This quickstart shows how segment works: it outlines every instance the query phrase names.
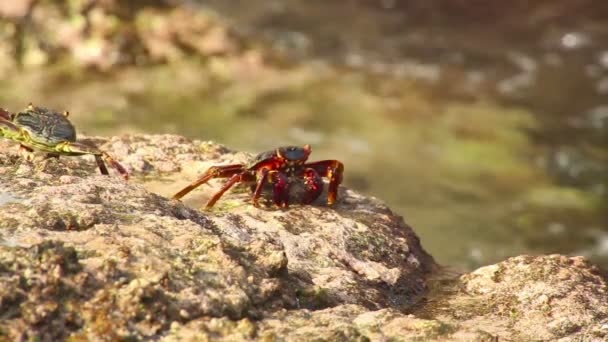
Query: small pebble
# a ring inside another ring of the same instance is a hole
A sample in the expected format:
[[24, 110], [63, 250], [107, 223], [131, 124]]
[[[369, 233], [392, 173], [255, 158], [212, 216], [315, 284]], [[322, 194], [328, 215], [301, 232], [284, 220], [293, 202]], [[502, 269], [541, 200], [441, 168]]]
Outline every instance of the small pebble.
[[181, 324], [179, 322], [175, 321], [172, 321], [170, 325], [170, 329], [175, 331], [176, 330], [180, 328]]
[[184, 309], [181, 309], [179, 312], [180, 316], [185, 319], [189, 319], [190, 317], [190, 315], [188, 311]]

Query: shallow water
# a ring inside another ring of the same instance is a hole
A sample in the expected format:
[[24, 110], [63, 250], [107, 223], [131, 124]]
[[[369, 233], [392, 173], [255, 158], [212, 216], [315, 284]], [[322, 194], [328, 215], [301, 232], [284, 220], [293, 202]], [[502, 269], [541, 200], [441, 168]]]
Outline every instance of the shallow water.
[[[341, 30], [347, 23], [333, 2], [311, 1], [305, 12], [296, 12], [304, 3], [293, 0], [277, 8], [240, 1], [202, 2], [213, 5], [253, 39], [268, 41], [291, 60], [290, 66], [280, 69], [262, 64], [244, 66], [221, 61], [213, 68], [201, 61], [185, 60], [168, 66], [125, 68], [113, 75], [66, 74], [61, 68], [3, 75], [5, 82], [0, 83], [0, 99], [7, 108], [18, 108], [33, 100], [58, 109], [69, 109], [81, 133], [114, 135], [126, 132], [174, 133], [211, 140], [254, 153], [287, 144], [312, 144], [312, 159], [338, 158], [346, 164], [345, 185], [383, 199], [415, 229], [427, 250], [441, 263], [468, 269], [523, 253], [565, 253], [586, 255], [608, 267], [608, 216], [608, 101], [602, 87], [608, 76], [608, 54], [600, 43], [606, 31], [583, 21], [548, 32], [535, 26], [515, 30], [508, 20], [494, 33], [444, 22], [431, 28], [422, 22], [410, 21], [403, 27], [401, 14], [353, 4], [358, 24], [351, 30]], [[147, 186], [166, 196], [181, 187], [158, 179]], [[203, 200], [194, 193], [187, 203], [198, 208]], [[365, 29], [380, 22], [375, 31]]]

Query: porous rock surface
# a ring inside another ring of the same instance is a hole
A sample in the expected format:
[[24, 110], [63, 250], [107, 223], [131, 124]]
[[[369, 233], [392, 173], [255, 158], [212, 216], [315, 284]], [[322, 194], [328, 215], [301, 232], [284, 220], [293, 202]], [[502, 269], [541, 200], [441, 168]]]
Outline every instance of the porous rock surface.
[[211, 211], [197, 210], [217, 187], [217, 180], [191, 193], [181, 203], [168, 197], [213, 164], [245, 162], [252, 156], [208, 142], [192, 141], [180, 136], [134, 136], [84, 139], [111, 153], [131, 171], [132, 179], [125, 183], [118, 175], [100, 176], [92, 157], [68, 157], [30, 162], [20, 159], [12, 141], [0, 140], [0, 341], [36, 338], [45, 341], [69, 339], [78, 340], [159, 339], [171, 341], [232, 340], [344, 341], [425, 340], [492, 340], [498, 338], [532, 340], [574, 339], [599, 340], [608, 337], [608, 299], [605, 276], [582, 259], [559, 256], [519, 257], [460, 276], [445, 276], [423, 248], [411, 228], [377, 199], [365, 197], [342, 186], [338, 203], [329, 209], [320, 198], [311, 206], [293, 205], [285, 210], [251, 207], [247, 187], [238, 187], [224, 196]]

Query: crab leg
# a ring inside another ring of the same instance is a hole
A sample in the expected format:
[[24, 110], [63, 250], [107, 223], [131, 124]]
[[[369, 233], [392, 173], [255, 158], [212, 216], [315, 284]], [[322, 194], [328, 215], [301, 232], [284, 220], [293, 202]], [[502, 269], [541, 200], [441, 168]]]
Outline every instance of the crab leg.
[[258, 201], [261, 195], [264, 183], [265, 183], [268, 177], [269, 171], [266, 167], [260, 169], [257, 173], [256, 178], [256, 186], [254, 192], [253, 190], [252, 199], [252, 204], [256, 207], [258, 207]]
[[280, 172], [275, 170], [270, 170], [264, 167], [257, 172], [256, 181], [256, 186], [252, 196], [252, 203], [255, 207], [259, 207], [258, 201], [261, 196], [263, 186], [267, 181], [273, 185], [273, 202], [278, 207], [286, 207], [288, 204], [288, 185], [289, 185], [287, 177]]
[[100, 157], [107, 163], [112, 167], [127, 181], [129, 176], [127, 171], [124, 167], [108, 154], [106, 152], [102, 152], [100, 156], [96, 155], [97, 164], [100, 165], [100, 160], [99, 162]]
[[32, 149], [20, 144], [18, 149], [19, 153], [25, 160], [30, 162], [34, 160], [34, 153], [33, 149]]
[[344, 165], [340, 161], [336, 160], [324, 160], [305, 164], [305, 168], [310, 168], [316, 171], [320, 176], [329, 178], [330, 182], [329, 184], [328, 195], [327, 201], [328, 205], [332, 205], [336, 201], [337, 197], [338, 187], [342, 181], [343, 177]]
[[54, 153], [50, 152], [49, 154], [48, 152], [44, 158], [46, 160], [52, 158], [58, 159], [60, 158], [60, 154], [56, 153]]
[[96, 163], [97, 164], [99, 169], [100, 169], [101, 174], [105, 175], [109, 175], [106, 165], [103, 159], [100, 155], [94, 155]]
[[213, 166], [206, 170], [202, 176], [181, 190], [172, 197], [177, 200], [181, 198], [196, 188], [214, 178], [227, 178], [242, 172], [245, 170], [242, 164], [230, 164], [232, 165], [218, 166]]
[[284, 208], [288, 206], [289, 196], [289, 183], [287, 177], [282, 173], [278, 171], [271, 171], [269, 175], [269, 179], [273, 185], [273, 200], [274, 204], [278, 207]]
[[112, 167], [126, 180], [128, 180], [128, 173], [126, 169], [119, 163], [115, 160], [108, 154], [94, 147], [86, 145], [81, 143], [75, 142], [66, 142], [58, 145], [57, 148], [60, 151], [67, 154], [76, 156], [90, 154], [94, 156], [101, 173], [105, 175], [109, 174], [105, 164], [107, 163]]
[[243, 181], [254, 180], [248, 178], [252, 176], [247, 173], [239, 173], [231, 176], [229, 180], [222, 186], [220, 190], [215, 193], [207, 203], [206, 206], [207, 209], [211, 208], [223, 194], [235, 184]]

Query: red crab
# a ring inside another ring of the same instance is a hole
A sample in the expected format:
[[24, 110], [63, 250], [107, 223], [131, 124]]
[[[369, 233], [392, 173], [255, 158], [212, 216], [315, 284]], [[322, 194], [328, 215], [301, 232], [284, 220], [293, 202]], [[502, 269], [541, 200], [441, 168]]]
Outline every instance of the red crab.
[[174, 195], [172, 199], [180, 199], [194, 189], [214, 178], [230, 178], [227, 182], [216, 192], [206, 204], [206, 208], [212, 207], [221, 196], [236, 183], [252, 182], [252, 204], [257, 207], [264, 185], [268, 183], [272, 185], [274, 204], [279, 207], [287, 207], [289, 203], [289, 185], [295, 179], [303, 179], [305, 190], [302, 203], [309, 204], [315, 200], [323, 191], [323, 181], [321, 177], [329, 178], [329, 185], [327, 202], [330, 206], [336, 201], [338, 186], [342, 182], [344, 166], [339, 160], [328, 160], [306, 163], [311, 151], [310, 144], [302, 147], [291, 146], [280, 147], [274, 150], [260, 153], [248, 164], [235, 164], [211, 167], [198, 179]]

